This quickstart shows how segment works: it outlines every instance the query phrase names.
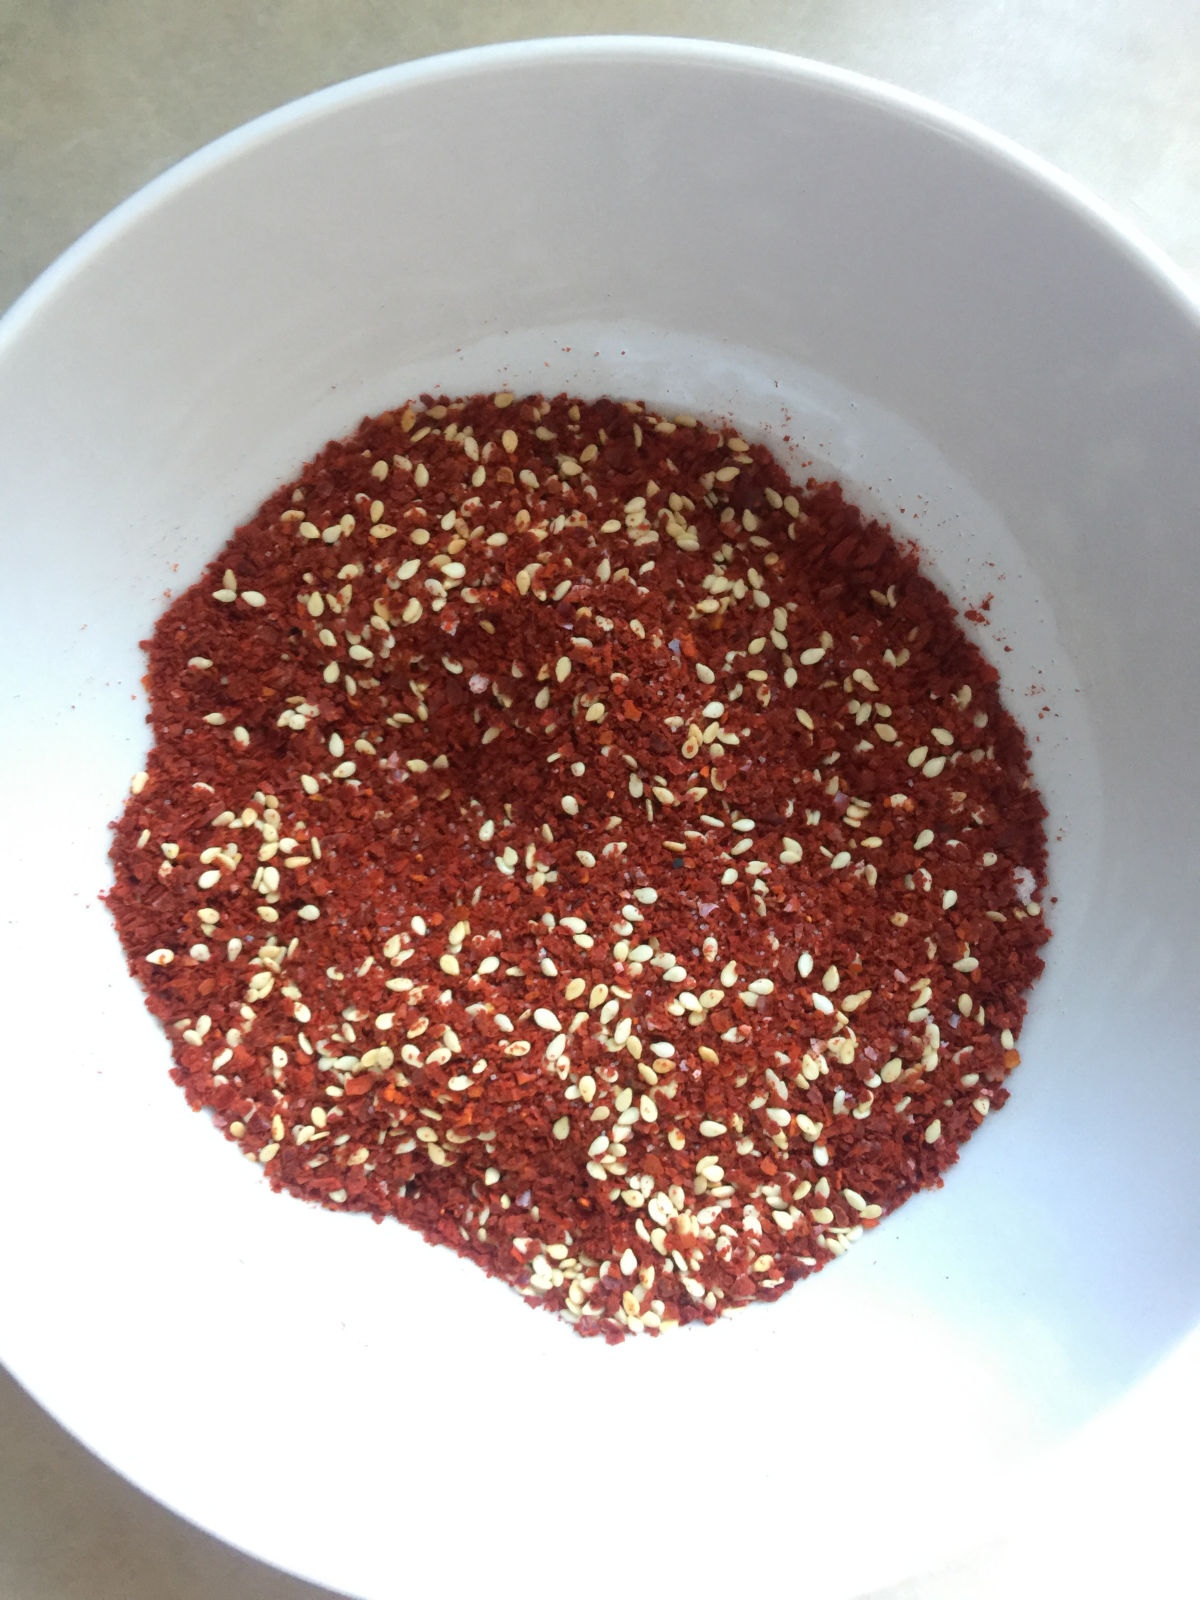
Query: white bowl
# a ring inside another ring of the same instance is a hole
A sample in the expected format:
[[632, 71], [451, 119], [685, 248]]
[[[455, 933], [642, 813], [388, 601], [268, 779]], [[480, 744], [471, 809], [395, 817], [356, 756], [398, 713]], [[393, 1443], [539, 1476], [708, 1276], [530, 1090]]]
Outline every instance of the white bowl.
[[[1200, 1313], [1195, 1197], [1197, 749], [1194, 720], [1200, 321], [1168, 269], [1065, 181], [991, 136], [910, 97], [813, 63], [723, 45], [608, 39], [504, 46], [392, 69], [317, 95], [228, 136], [152, 184], [75, 246], [10, 313], [0, 334], [0, 468], [6, 537], [6, 1140], [2, 1173], [10, 1229], [1, 1346], [16, 1375], [86, 1443], [170, 1506], [270, 1561], [365, 1596], [407, 1593], [414, 1563], [467, 1586], [589, 1584], [602, 1570], [739, 1588], [779, 1544], [809, 1595], [855, 1593], [946, 1554], [1033, 1458], [1080, 1427], [1163, 1358]], [[280, 1199], [183, 1103], [101, 903], [107, 830], [146, 746], [138, 639], [239, 520], [329, 437], [418, 390], [468, 392], [506, 386], [617, 393], [730, 416], [795, 460], [816, 459], [917, 539], [952, 597], [996, 596], [981, 638], [1030, 734], [1053, 825], [1053, 938], [1007, 1109], [973, 1141], [949, 1179], [780, 1304], [659, 1341], [583, 1342], [465, 1264], [404, 1232]]]

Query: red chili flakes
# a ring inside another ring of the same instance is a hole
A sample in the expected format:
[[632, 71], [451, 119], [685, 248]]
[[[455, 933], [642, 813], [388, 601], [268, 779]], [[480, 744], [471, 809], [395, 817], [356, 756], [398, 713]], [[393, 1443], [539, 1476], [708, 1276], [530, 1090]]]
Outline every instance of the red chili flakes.
[[766, 1299], [825, 1264], [918, 1189], [938, 1185], [962, 1143], [1005, 1098], [1028, 987], [1041, 970], [1044, 810], [1030, 779], [1027, 748], [984, 661], [914, 558], [827, 482], [795, 487], [767, 450], [719, 427], [625, 403], [501, 395], [415, 402], [330, 445], [238, 531], [199, 582], [170, 605], [148, 645], [154, 748], [116, 827], [111, 905], [132, 968], [172, 1040], [175, 1079], [281, 1190], [402, 1222], [466, 1255], [587, 1335], [656, 1331]]

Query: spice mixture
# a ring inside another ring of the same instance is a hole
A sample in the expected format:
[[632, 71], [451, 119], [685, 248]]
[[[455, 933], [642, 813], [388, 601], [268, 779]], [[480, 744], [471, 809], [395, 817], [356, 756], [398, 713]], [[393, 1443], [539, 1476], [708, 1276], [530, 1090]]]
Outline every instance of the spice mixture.
[[460, 1252], [589, 1335], [661, 1330], [784, 1293], [941, 1175], [1006, 1091], [1028, 987], [1041, 969], [1044, 817], [1021, 732], [998, 702], [995, 673], [957, 627], [953, 608], [884, 527], [863, 517], [831, 482], [795, 487], [768, 451], [725, 428], [613, 401], [500, 395], [421, 402], [365, 422], [349, 442], [331, 444], [237, 533], [200, 582], [170, 605], [148, 645], [154, 746], [116, 828], [111, 906], [131, 965], [173, 1042], [175, 1079], [277, 1187], [330, 1206], [394, 1217]]

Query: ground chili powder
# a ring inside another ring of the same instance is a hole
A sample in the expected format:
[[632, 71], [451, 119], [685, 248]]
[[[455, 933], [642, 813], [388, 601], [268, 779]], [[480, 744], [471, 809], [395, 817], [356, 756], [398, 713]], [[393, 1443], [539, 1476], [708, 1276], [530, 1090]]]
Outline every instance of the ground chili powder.
[[170, 605], [147, 646], [154, 746], [116, 827], [110, 904], [131, 966], [172, 1040], [175, 1079], [278, 1188], [332, 1206], [397, 1217], [595, 1335], [660, 1330], [781, 1294], [942, 1174], [986, 1115], [1004, 1102], [1028, 986], [1041, 969], [1044, 817], [1021, 732], [999, 702], [995, 677], [909, 551], [824, 482], [797, 489], [766, 448], [689, 417], [662, 418], [637, 404], [497, 395], [416, 403], [365, 422], [350, 441], [331, 444], [239, 531], [197, 584]]

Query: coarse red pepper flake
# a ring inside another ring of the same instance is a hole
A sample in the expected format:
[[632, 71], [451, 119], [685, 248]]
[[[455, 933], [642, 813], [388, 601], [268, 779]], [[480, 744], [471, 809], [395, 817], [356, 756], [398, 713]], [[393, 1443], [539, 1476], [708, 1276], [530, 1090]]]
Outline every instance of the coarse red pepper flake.
[[328, 446], [237, 532], [197, 584], [172, 602], [147, 645], [154, 746], [115, 828], [111, 906], [129, 962], [172, 1043], [175, 1079], [278, 1188], [327, 1205], [394, 1218], [459, 1251], [586, 1334], [654, 1333], [778, 1295], [844, 1250], [918, 1189], [938, 1185], [966, 1137], [1005, 1100], [1029, 987], [1042, 968], [1045, 821], [1023, 735], [998, 698], [997, 680], [916, 558], [826, 481], [796, 486], [768, 450], [725, 427], [624, 402], [500, 394], [455, 401], [424, 396]]

